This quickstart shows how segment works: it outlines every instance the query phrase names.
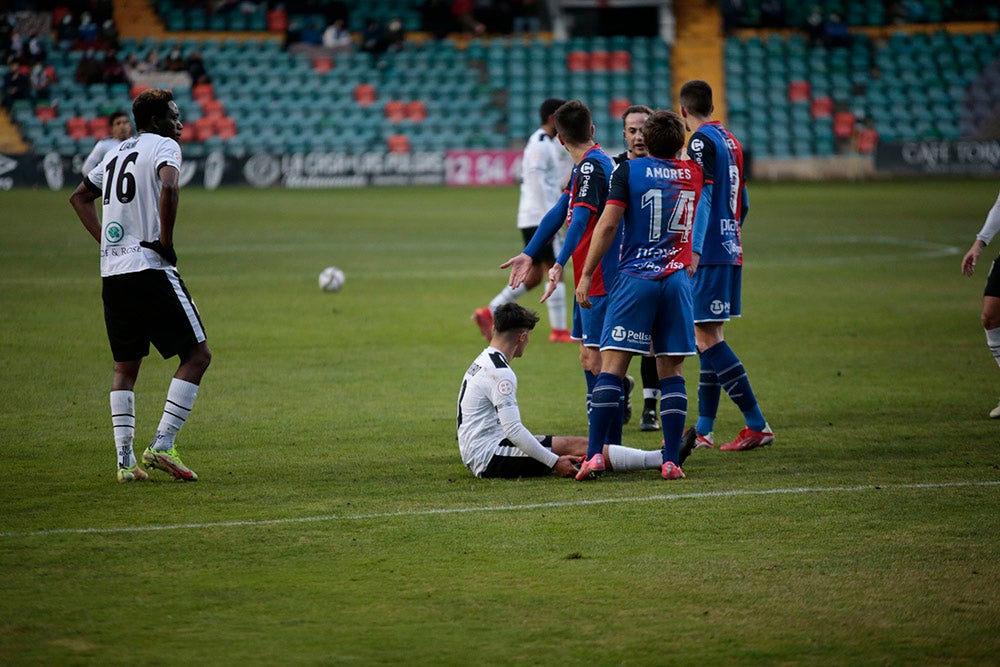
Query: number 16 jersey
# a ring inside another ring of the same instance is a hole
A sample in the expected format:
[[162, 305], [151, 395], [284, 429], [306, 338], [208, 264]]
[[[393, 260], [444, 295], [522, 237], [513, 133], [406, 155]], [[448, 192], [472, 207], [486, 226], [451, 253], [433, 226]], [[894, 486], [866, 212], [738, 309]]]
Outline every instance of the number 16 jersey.
[[87, 175], [85, 181], [90, 189], [99, 194], [102, 204], [101, 253], [101, 277], [137, 272], [149, 269], [164, 269], [170, 266], [157, 252], [139, 245], [141, 241], [157, 241], [160, 236], [159, 200], [162, 188], [158, 173], [162, 166], [168, 165], [180, 170], [181, 154], [179, 145], [173, 139], [150, 133], [143, 133], [126, 140], [106, 154], [102, 162]]

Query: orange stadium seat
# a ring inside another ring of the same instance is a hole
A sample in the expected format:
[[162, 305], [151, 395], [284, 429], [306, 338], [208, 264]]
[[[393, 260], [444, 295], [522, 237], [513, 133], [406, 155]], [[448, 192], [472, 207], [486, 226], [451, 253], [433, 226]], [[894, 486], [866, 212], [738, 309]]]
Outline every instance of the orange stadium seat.
[[320, 57], [313, 60], [312, 65], [315, 72], [322, 74], [327, 72], [334, 68], [333, 58], [324, 56], [325, 57]]
[[214, 90], [211, 84], [207, 83], [200, 83], [193, 86], [191, 93], [193, 98], [200, 103], [214, 98]]
[[108, 119], [103, 116], [98, 116], [87, 121], [87, 131], [90, 136], [96, 138], [102, 138], [108, 136], [110, 133], [110, 127]]
[[183, 124], [180, 141], [182, 143], [186, 143], [197, 140], [196, 137], [195, 128], [193, 123]]
[[589, 58], [587, 53], [579, 51], [572, 51], [567, 54], [567, 68], [572, 72], [587, 71], [589, 68]]
[[606, 71], [609, 69], [610, 61], [610, 54], [606, 51], [598, 50], [592, 52], [589, 57], [589, 69], [592, 71]]
[[878, 140], [878, 132], [873, 128], [866, 128], [859, 132], [857, 140], [857, 149], [859, 153], [867, 155], [874, 153]]
[[811, 89], [808, 81], [802, 80], [794, 80], [789, 83], [787, 97], [790, 102], [801, 102], [809, 99]]
[[609, 66], [610, 70], [618, 72], [625, 72], [631, 70], [631, 54], [627, 51], [622, 50], [612, 51], [610, 55]]
[[211, 99], [200, 100], [200, 105], [205, 116], [217, 119], [225, 116], [225, 109], [224, 105], [221, 101], [211, 98]]
[[813, 98], [810, 111], [813, 118], [828, 118], [832, 115], [834, 104], [832, 98], [825, 96]]
[[387, 146], [390, 153], [406, 153], [410, 152], [410, 142], [408, 137], [403, 134], [396, 134], [387, 138]]
[[400, 122], [406, 118], [406, 106], [404, 102], [396, 100], [390, 100], [385, 103], [384, 108], [385, 117], [392, 122], [396, 123]]
[[288, 27], [288, 21], [287, 14], [284, 8], [278, 8], [267, 11], [266, 17], [267, 21], [267, 30], [271, 32], [279, 32], [284, 33]]
[[834, 136], [841, 139], [851, 137], [854, 131], [855, 121], [854, 115], [848, 111], [842, 111], [835, 114], [833, 124], [833, 128]]
[[46, 123], [54, 119], [57, 115], [57, 110], [55, 106], [49, 105], [44, 105], [40, 106], [37, 106], [34, 111], [36, 117]]
[[132, 85], [129, 90], [130, 98], [134, 99], [150, 87], [145, 84], [141, 84], [137, 83]]
[[626, 109], [632, 104], [631, 100], [624, 98], [617, 98], [611, 100], [609, 104], [609, 114], [614, 119], [620, 118]]
[[419, 100], [414, 100], [406, 103], [406, 117], [415, 122], [421, 122], [427, 118], [427, 109], [425, 103]]
[[82, 117], [72, 117], [67, 120], [66, 125], [67, 134], [74, 140], [78, 140], [88, 136], [87, 120]]
[[238, 134], [236, 122], [232, 119], [225, 116], [216, 123], [216, 135], [225, 140], [231, 139]]
[[377, 101], [377, 93], [375, 87], [370, 84], [361, 83], [355, 87], [353, 93], [355, 101], [362, 107], [366, 107]]

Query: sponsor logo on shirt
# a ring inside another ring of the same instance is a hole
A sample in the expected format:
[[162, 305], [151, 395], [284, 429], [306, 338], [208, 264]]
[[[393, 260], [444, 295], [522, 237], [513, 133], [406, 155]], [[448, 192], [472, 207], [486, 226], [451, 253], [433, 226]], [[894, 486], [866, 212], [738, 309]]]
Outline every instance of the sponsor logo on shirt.
[[105, 238], [108, 243], [115, 244], [120, 242], [124, 236], [124, 228], [118, 221], [110, 221], [105, 228]]
[[701, 139], [696, 138], [691, 141], [691, 149], [694, 151], [699, 152], [704, 149], [704, 145]]
[[513, 394], [514, 390], [513, 383], [508, 380], [503, 380], [499, 382], [497, 389], [499, 393], [504, 396], [509, 396]]
[[720, 315], [724, 313], [728, 313], [730, 304], [727, 302], [723, 302], [719, 300], [713, 300], [709, 306], [710, 312], [714, 315]]
[[594, 168], [593, 164], [586, 162], [580, 165], [580, 173], [585, 174], [590, 174], [593, 172]]
[[647, 333], [624, 329], [626, 328], [619, 325], [614, 327], [611, 332], [612, 339], [619, 342], [627, 341], [631, 343], [638, 343], [644, 345], [650, 344], [651, 340], [651, 336]]

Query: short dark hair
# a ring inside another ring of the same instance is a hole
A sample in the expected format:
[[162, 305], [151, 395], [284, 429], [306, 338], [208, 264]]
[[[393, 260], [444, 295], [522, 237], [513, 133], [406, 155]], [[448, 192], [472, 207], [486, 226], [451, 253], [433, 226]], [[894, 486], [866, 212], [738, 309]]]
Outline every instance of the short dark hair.
[[497, 333], [502, 333], [521, 329], [532, 330], [539, 320], [539, 315], [535, 312], [527, 309], [514, 302], [510, 302], [502, 305], [496, 308], [493, 314], [494, 328]]
[[539, 108], [539, 112], [541, 123], [544, 124], [548, 122], [550, 116], [561, 106], [565, 103], [565, 100], [558, 98], [548, 98], [542, 102]]
[[592, 139], [591, 128], [593, 124], [590, 110], [582, 101], [575, 99], [562, 104], [556, 111], [554, 120], [557, 132], [562, 138], [564, 142], [572, 144], [582, 144]]
[[150, 124], [154, 117], [165, 117], [169, 111], [168, 105], [173, 99], [172, 91], [158, 88], [150, 88], [140, 94], [133, 102], [133, 115], [137, 129], [143, 131], [151, 129]]
[[680, 104], [689, 111], [700, 116], [707, 116], [711, 114], [713, 107], [711, 86], [706, 82], [702, 80], [691, 80], [682, 85], [679, 95]]
[[685, 135], [685, 128], [683, 120], [676, 112], [659, 110], [652, 113], [647, 119], [642, 128], [642, 133], [650, 155], [659, 158], [674, 158], [684, 145]]
[[645, 105], [631, 105], [625, 109], [621, 116], [623, 124], [628, 116], [635, 113], [640, 113], [648, 115], [652, 114], [653, 110], [649, 107]]
[[129, 118], [129, 114], [125, 111], [121, 109], [117, 109], [108, 114], [108, 120], [110, 125], [113, 125], [116, 120], [120, 117], [124, 117]]

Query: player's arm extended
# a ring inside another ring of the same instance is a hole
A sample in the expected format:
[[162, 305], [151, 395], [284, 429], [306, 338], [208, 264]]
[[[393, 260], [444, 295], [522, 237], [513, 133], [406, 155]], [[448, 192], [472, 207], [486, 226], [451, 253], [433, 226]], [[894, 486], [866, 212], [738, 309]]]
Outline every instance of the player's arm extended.
[[101, 223], [96, 210], [95, 200], [100, 196], [100, 189], [85, 179], [80, 184], [70, 197], [70, 202], [83, 225], [95, 240], [100, 244], [101, 236]]
[[503, 406], [498, 409], [497, 414], [506, 437], [511, 442], [526, 454], [550, 467], [554, 467], [559, 459], [558, 455], [542, 446], [539, 442], [521, 422], [519, 411], [517, 404]]
[[530, 242], [521, 253], [501, 264], [500, 269], [511, 267], [511, 271], [508, 283], [510, 287], [516, 288], [525, 280], [533, 265], [534, 258], [549, 241], [555, 236], [565, 219], [569, 200], [569, 193], [565, 191], [558, 201], [543, 217]]

